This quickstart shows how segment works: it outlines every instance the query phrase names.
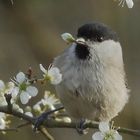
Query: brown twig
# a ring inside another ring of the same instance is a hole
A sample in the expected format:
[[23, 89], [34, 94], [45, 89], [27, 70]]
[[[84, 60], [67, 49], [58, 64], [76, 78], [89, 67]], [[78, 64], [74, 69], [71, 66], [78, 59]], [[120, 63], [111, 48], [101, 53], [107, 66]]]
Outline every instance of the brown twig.
[[50, 140], [54, 140], [54, 138], [52, 136], [47, 130], [44, 126], [41, 126], [40, 128], [40, 132], [43, 134], [46, 139]]
[[[70, 122], [58, 121], [50, 119], [49, 120], [48, 122], [47, 120], [41, 125], [44, 126], [46, 128], [74, 128], [75, 130], [76, 126], [76, 123], [74, 122]], [[22, 113], [18, 112], [15, 110], [9, 111], [7, 107], [8, 106], [2, 106], [4, 107], [0, 107], [0, 112], [4, 112], [5, 113], [10, 114], [16, 117], [21, 118], [24, 120], [25, 120], [34, 125], [36, 120], [36, 118], [28, 116]], [[119, 132], [127, 134], [136, 136], [140, 136], [140, 130], [135, 130], [126, 128], [122, 128], [122, 127], [118, 129], [118, 133]], [[88, 124], [87, 122], [85, 126], [87, 129], [87, 127], [89, 128], [98, 129], [98, 123], [92, 122], [88, 122]], [[42, 133], [46, 134], [43, 132], [42, 132]]]
[[10, 0], [12, 5], [14, 4], [14, 1], [12, 0]]
[[16, 128], [21, 128], [32, 124], [30, 122], [26, 122], [21, 124], [20, 123], [17, 127], [16, 125]]
[[0, 131], [8, 132], [9, 131], [13, 131], [18, 132], [18, 129], [16, 128], [7, 128], [5, 129], [0, 129]]

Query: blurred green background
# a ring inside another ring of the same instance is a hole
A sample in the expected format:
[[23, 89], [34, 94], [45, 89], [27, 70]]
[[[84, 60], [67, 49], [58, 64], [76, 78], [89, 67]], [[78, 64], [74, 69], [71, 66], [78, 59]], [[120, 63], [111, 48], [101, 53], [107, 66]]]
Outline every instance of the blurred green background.
[[[94, 21], [99, 21], [104, 23], [110, 26], [118, 33], [123, 49], [125, 67], [127, 75], [129, 86], [131, 89], [131, 94], [129, 102], [119, 116], [114, 119], [116, 125], [136, 129], [140, 129], [140, 86], [140, 1], [136, 0], [134, 2], [135, 4], [133, 9], [128, 9], [126, 4], [124, 8], [117, 5], [118, 3], [113, 0], [44, 0], [14, 0], [14, 5], [11, 5], [10, 0], [0, 0], [0, 79], [7, 81], [19, 71], [26, 71], [30, 65], [36, 74], [39, 74], [39, 65], [41, 62], [44, 66], [48, 66], [52, 62], [53, 58], [59, 54], [67, 46], [65, 42], [61, 39], [60, 35], [64, 32], [68, 32], [76, 36], [76, 29], [83, 24]], [[19, 140], [27, 140], [31, 139], [38, 140], [46, 140], [41, 134], [37, 134], [33, 133], [30, 127], [26, 127], [17, 132], [10, 132], [5, 135], [0, 134], [0, 140]], [[85, 136], [79, 136], [75, 130], [65, 129], [50, 129], [50, 131], [56, 140], [90, 140], [93, 130], [89, 134]], [[139, 140], [140, 137], [136, 137], [123, 134], [124, 140]], [[43, 92], [38, 95], [38, 98], [42, 96]], [[17, 123], [20, 120], [16, 120]]]

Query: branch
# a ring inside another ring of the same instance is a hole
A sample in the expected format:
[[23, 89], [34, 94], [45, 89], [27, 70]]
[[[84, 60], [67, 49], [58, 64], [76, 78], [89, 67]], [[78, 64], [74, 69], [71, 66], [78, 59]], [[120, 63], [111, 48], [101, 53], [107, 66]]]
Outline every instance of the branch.
[[54, 139], [50, 134], [45, 127], [41, 126], [40, 131], [44, 136], [46, 138], [49, 140], [54, 140]]
[[[49, 121], [45, 121], [43, 125], [47, 127], [48, 128], [76, 128], [76, 125], [78, 125], [74, 122], [68, 123], [64, 122], [60, 122], [53, 120], [50, 121], [49, 119]], [[129, 129], [127, 128], [119, 127], [119, 129], [117, 129], [117, 131], [123, 133], [136, 136], [140, 136], [140, 130]], [[89, 122], [87, 123], [86, 123], [84, 127], [87, 128], [99, 129], [98, 128], [98, 124], [100, 123], [94, 122]]]
[[[74, 122], [70, 122], [58, 121], [51, 119], [49, 119], [45, 121], [40, 128], [39, 128], [41, 132], [45, 135], [46, 131], [45, 133], [44, 128], [71, 128], [75, 129], [77, 124]], [[0, 112], [4, 112], [4, 113], [12, 115], [16, 117], [21, 118], [34, 125], [36, 120], [36, 118], [35, 117], [31, 117], [24, 114], [16, 111], [17, 110], [8, 110], [8, 107], [6, 106], [2, 106], [4, 107], [0, 107]], [[136, 136], [140, 136], [140, 130], [136, 130], [125, 128], [120, 127], [117, 131], [123, 133]], [[89, 128], [98, 129], [98, 123], [96, 122], [89, 122], [85, 124], [85, 128]]]
[[22, 119], [27, 121], [31, 123], [32, 124], [36, 123], [35, 122], [35, 118], [29, 116], [19, 112], [13, 109], [12, 110], [8, 110], [8, 107], [6, 106], [0, 106], [0, 112], [1, 112], [12, 115], [19, 118], [23, 118]]
[[16, 128], [7, 128], [5, 129], [0, 129], [0, 131], [8, 132], [9, 131], [13, 131], [18, 132], [18, 129]]

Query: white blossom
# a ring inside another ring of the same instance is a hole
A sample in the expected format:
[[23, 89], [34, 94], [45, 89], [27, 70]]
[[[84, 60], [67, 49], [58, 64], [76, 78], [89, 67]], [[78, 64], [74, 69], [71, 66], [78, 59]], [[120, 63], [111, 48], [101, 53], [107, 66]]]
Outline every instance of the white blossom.
[[16, 81], [19, 83], [23, 83], [26, 79], [26, 77], [24, 73], [23, 72], [19, 72], [16, 76]]
[[0, 82], [0, 105], [2, 106], [7, 105], [7, 103], [4, 95], [7, 94], [11, 94], [12, 97], [11, 102], [12, 104], [15, 99], [15, 95], [14, 97], [15, 91], [15, 89], [14, 91], [15, 86], [13, 82], [9, 82], [5, 84], [1, 79]]
[[3, 91], [3, 94], [10, 94], [12, 91], [14, 87], [14, 83], [12, 82], [8, 82], [6, 85], [1, 79], [0, 82], [0, 92], [2, 93]]
[[110, 127], [108, 122], [100, 122], [99, 125], [99, 131], [94, 133], [92, 137], [93, 140], [122, 140], [122, 136], [118, 134], [120, 133], [116, 132], [118, 131], [114, 129], [113, 125]]
[[48, 71], [48, 75], [50, 78], [51, 83], [54, 85], [55, 85], [59, 84], [62, 80], [62, 74], [61, 74], [59, 69], [56, 67], [51, 67]]
[[17, 111], [17, 112], [24, 113], [23, 109], [22, 108], [21, 109], [19, 105], [14, 103], [13, 105], [13, 109]]
[[7, 104], [4, 94], [1, 94], [0, 92], [0, 106], [6, 106]]
[[24, 112], [31, 112], [32, 110], [31, 106], [26, 106], [24, 110], [26, 111]]
[[43, 66], [42, 64], [38, 65], [40, 66], [40, 70], [46, 75], [43, 76], [47, 75], [47, 71]]
[[6, 117], [5, 113], [1, 113], [0, 111], [0, 129], [5, 129], [6, 127], [6, 120], [5, 122]]
[[134, 4], [133, 0], [119, 0], [119, 5], [123, 5], [121, 6], [123, 7], [125, 3], [127, 4], [128, 8], [133, 8]]
[[68, 43], [71, 43], [75, 41], [74, 37], [69, 33], [63, 33], [61, 36], [64, 41]]
[[20, 107], [17, 111], [21, 113], [24, 113], [23, 109], [21, 108]]
[[3, 81], [1, 79], [0, 82], [0, 92], [3, 88], [4, 90], [5, 85]]
[[19, 72], [16, 76], [16, 78], [12, 81], [17, 85], [15, 89], [15, 95], [14, 93], [13, 97], [16, 97], [18, 93], [21, 95], [19, 95], [21, 103], [23, 104], [27, 104], [28, 102], [31, 98], [32, 97], [36, 96], [38, 92], [38, 89], [35, 87], [30, 85], [29, 81], [28, 80], [23, 72]]
[[11, 102], [12, 104], [16, 102], [18, 97], [19, 89], [16, 87], [14, 87], [11, 93], [12, 99], [11, 97]]
[[33, 107], [33, 110], [37, 112], [42, 112], [41, 106], [39, 106], [43, 103], [41, 101], [37, 102]]
[[52, 109], [54, 109], [54, 105], [59, 103], [59, 101], [55, 96], [55, 95], [50, 93], [49, 91], [45, 91], [44, 96], [44, 97], [41, 101], [44, 106], [46, 106], [46, 105], [50, 107]]
[[20, 95], [20, 99], [22, 104], [27, 104], [30, 99], [31, 99], [31, 96], [27, 93], [29, 92], [23, 91], [22, 91]]
[[40, 64], [40, 69], [44, 74], [43, 73], [44, 79], [45, 79], [49, 80], [51, 83], [51, 84], [55, 85], [59, 84], [62, 80], [62, 74], [61, 74], [59, 69], [56, 67], [52, 67], [54, 66], [49, 67], [49, 69], [47, 70], [44, 68], [42, 64]]
[[39, 101], [33, 106], [33, 110], [36, 112], [39, 112], [40, 113], [44, 111], [44, 108], [45, 110], [47, 106], [48, 107], [51, 109], [55, 109], [55, 105], [60, 103], [58, 99], [54, 96], [56, 95], [51, 94], [49, 91], [45, 91], [44, 96], [44, 98]]
[[33, 114], [30, 112], [25, 112], [25, 115], [32, 117], [33, 117]]

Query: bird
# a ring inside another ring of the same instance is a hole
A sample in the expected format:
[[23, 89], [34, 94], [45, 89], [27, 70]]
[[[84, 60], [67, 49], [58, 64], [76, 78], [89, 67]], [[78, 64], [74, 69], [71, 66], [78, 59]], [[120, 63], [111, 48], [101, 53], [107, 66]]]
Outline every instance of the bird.
[[[125, 74], [123, 58], [122, 49], [117, 33], [110, 28], [109, 26], [99, 22], [93, 22], [91, 23], [85, 24], [78, 28], [77, 33], [77, 42], [74, 42], [62, 51], [58, 56], [54, 58], [53, 65], [54, 67], [58, 67], [62, 75], [62, 79], [61, 83], [55, 86], [56, 92], [64, 107], [69, 116], [73, 119], [78, 121], [83, 118], [91, 120], [100, 121], [110, 121], [120, 113], [128, 101], [129, 97], [129, 90], [127, 86], [126, 74]], [[78, 43], [78, 40], [83, 40], [85, 43]]]

